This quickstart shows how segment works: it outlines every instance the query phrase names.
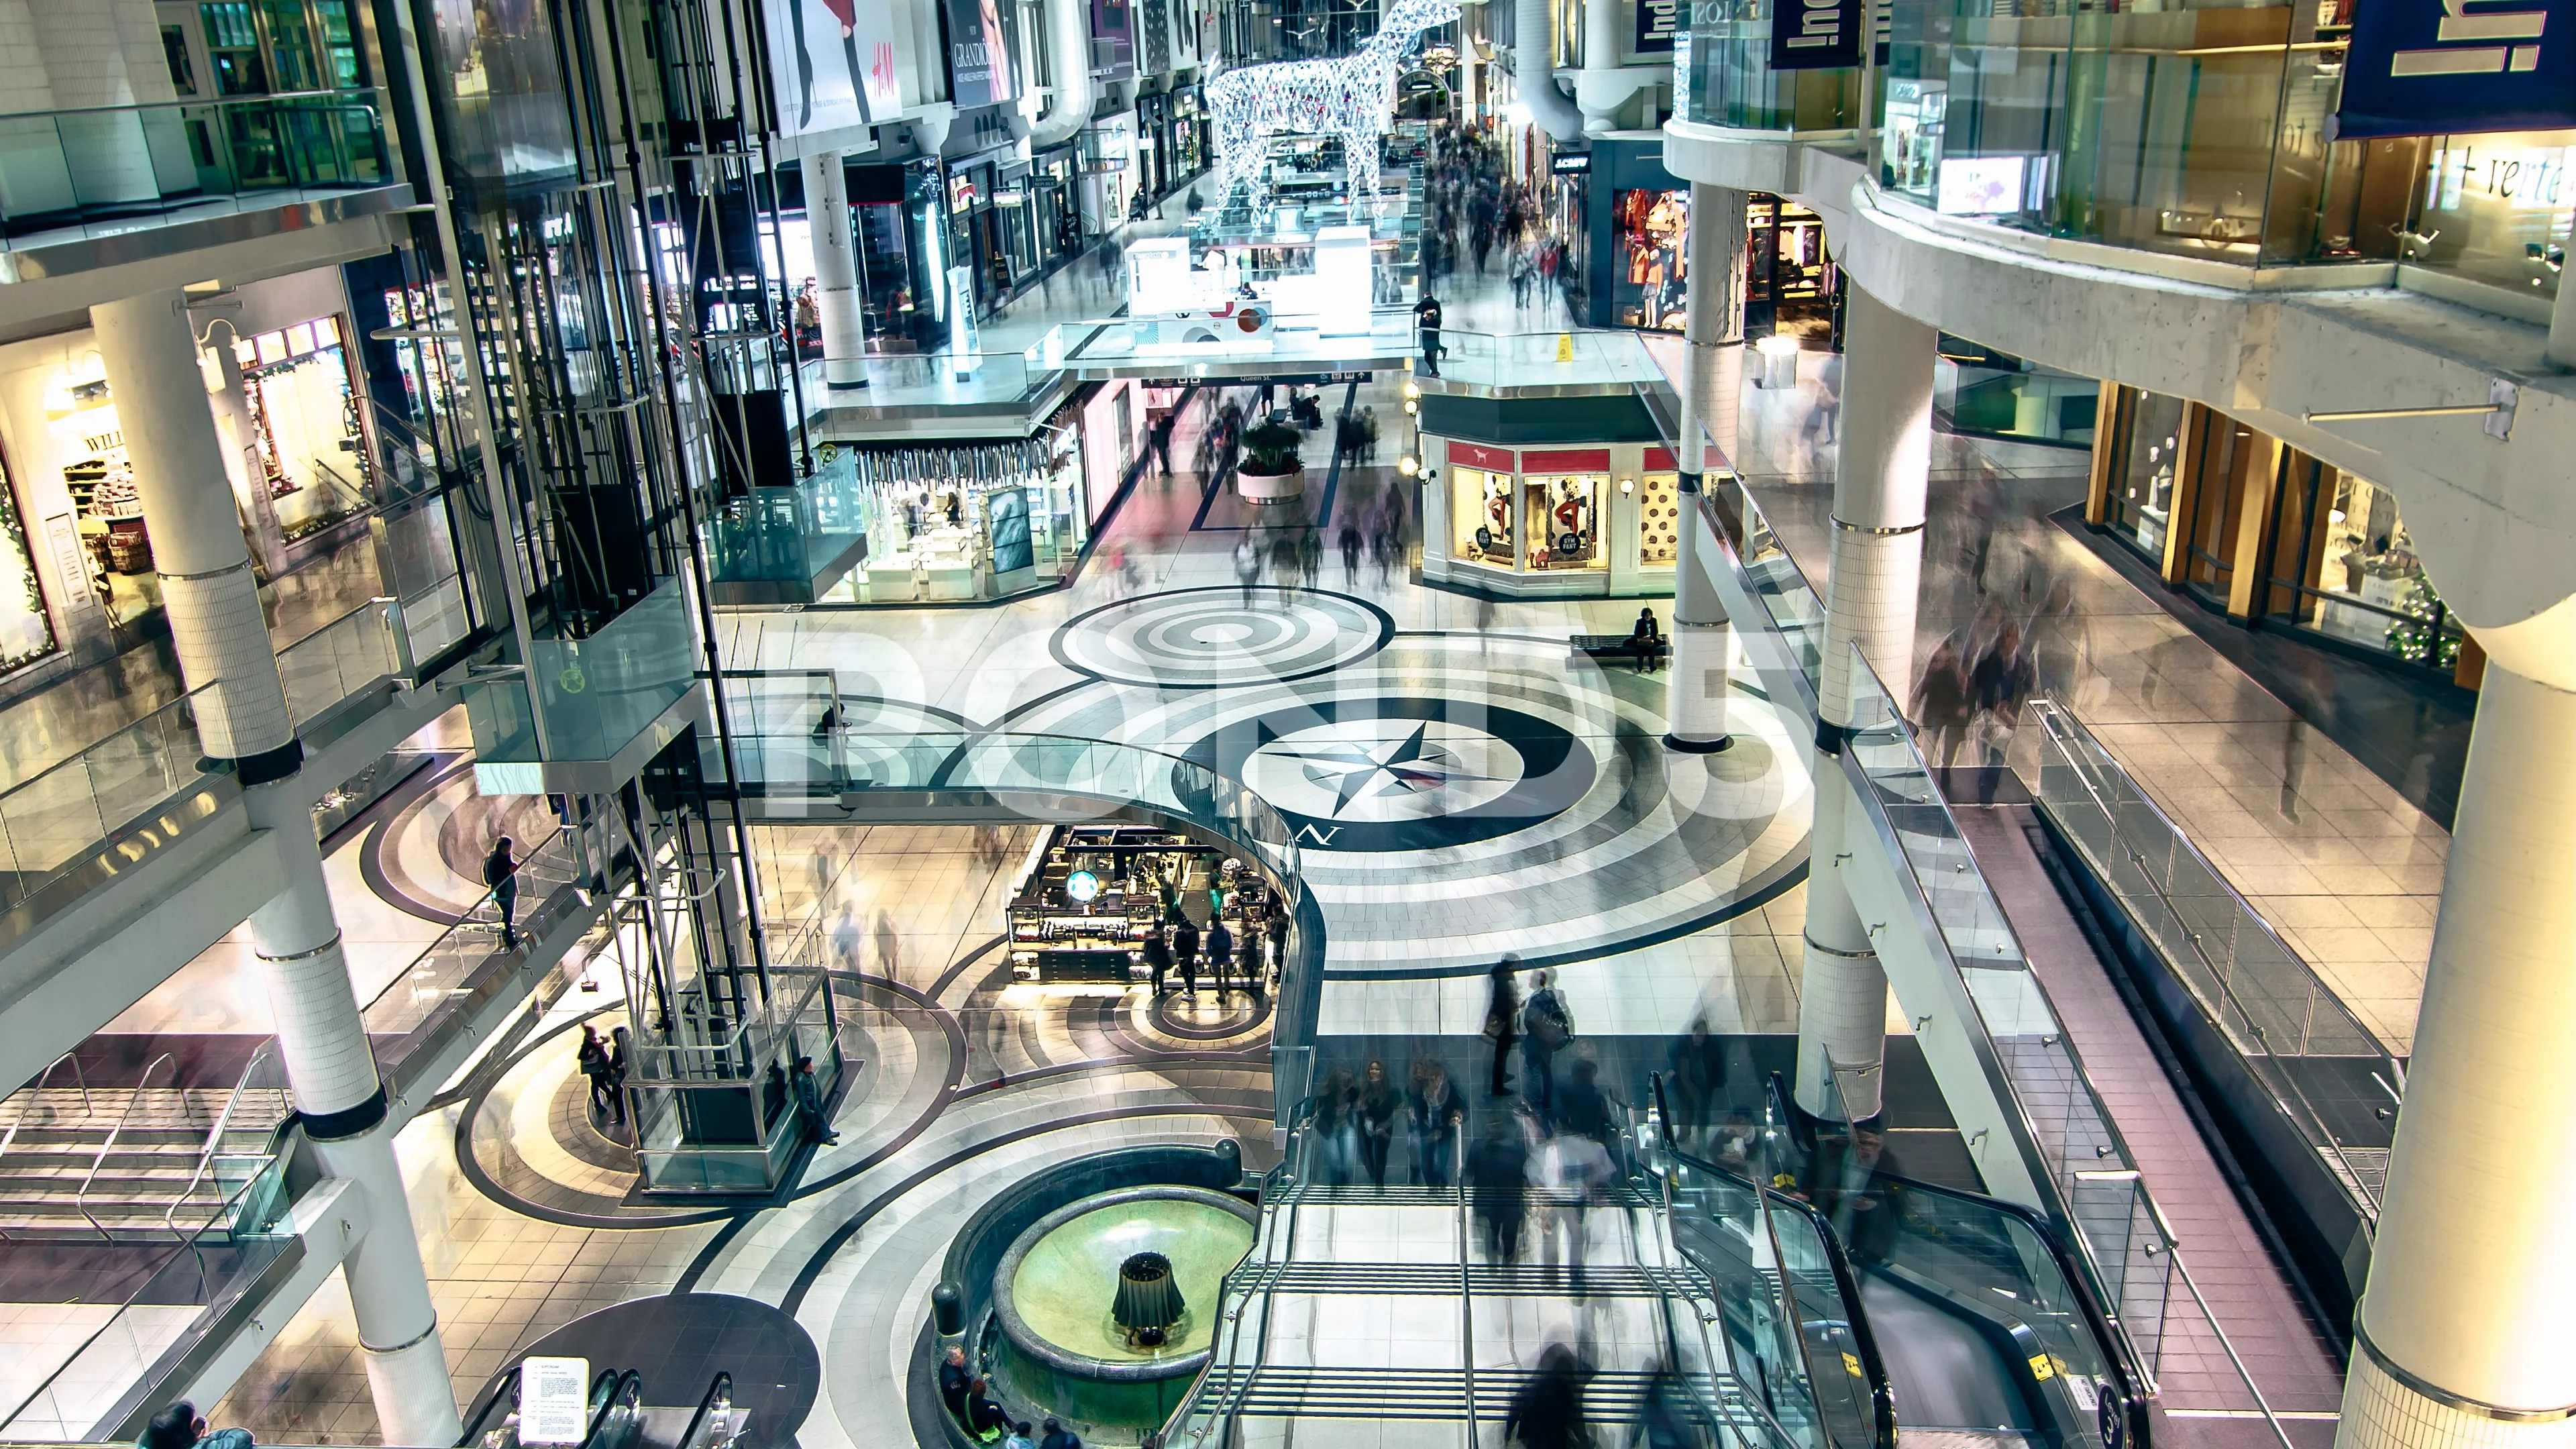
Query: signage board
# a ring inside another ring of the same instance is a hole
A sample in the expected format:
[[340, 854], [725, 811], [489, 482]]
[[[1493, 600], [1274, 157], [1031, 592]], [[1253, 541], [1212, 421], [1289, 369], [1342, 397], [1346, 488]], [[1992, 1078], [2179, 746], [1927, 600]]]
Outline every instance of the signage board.
[[1775, 8], [1769, 47], [1769, 66], [1776, 71], [1856, 67], [1861, 63], [1860, 41], [1863, 23], [1861, 0], [1782, 0]]
[[1011, 60], [1013, 50], [1001, 0], [947, 0], [950, 62], [951, 99], [960, 111], [1011, 100], [1016, 96]]
[[1686, 19], [1682, 12], [1682, 0], [1635, 0], [1635, 24], [1633, 52], [1641, 56], [1669, 55], [1674, 51], [1676, 34]]
[[1580, 174], [1589, 172], [1591, 160], [1590, 151], [1558, 151], [1550, 157], [1550, 171], [1555, 174]]
[[583, 1358], [529, 1357], [522, 1362], [520, 1383], [518, 1439], [524, 1444], [578, 1445], [588, 1434], [589, 1361]]
[[2332, 135], [2339, 137], [2376, 137], [2576, 128], [2576, 0], [2370, 0], [2357, 8]]

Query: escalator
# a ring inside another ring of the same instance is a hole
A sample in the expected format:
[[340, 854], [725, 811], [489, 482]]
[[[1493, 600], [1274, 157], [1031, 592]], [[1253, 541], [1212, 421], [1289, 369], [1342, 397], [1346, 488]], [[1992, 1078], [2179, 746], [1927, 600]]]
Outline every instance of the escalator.
[[[1774, 1078], [1752, 1135], [1703, 1154], [1665, 1140], [1656, 1153], [1676, 1245], [1714, 1288], [1723, 1355], [1748, 1394], [1785, 1427], [1810, 1417], [1836, 1449], [1887, 1449], [1900, 1435], [2009, 1449], [2130, 1449], [2147, 1439], [2147, 1381], [2126, 1341], [2103, 1313], [2083, 1267], [2044, 1218], [2010, 1203], [1900, 1176], [1853, 1170], [1848, 1142], [1815, 1133]], [[1659, 1077], [1652, 1089], [1661, 1122], [1673, 1122]]]
[[[603, 1369], [594, 1377], [589, 1391], [587, 1429], [576, 1449], [754, 1449], [746, 1437], [747, 1424], [734, 1401], [730, 1373], [717, 1373], [692, 1408], [648, 1406], [642, 1377], [636, 1370]], [[520, 1367], [514, 1365], [495, 1374], [466, 1415], [457, 1449], [519, 1449]]]

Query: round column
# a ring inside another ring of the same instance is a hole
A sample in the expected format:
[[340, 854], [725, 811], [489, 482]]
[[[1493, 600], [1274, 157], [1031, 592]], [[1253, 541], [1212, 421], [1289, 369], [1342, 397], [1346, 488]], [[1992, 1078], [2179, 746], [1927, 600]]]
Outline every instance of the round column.
[[2566, 1218], [2576, 1194], [2576, 1159], [2558, 1138], [2576, 1096], [2576, 792], [2576, 692], [2500, 667], [2491, 658], [2479, 696], [2406, 1084], [2336, 1440], [2338, 1449], [2430, 1449], [2434, 1446], [2576, 1445], [2576, 1371], [2564, 1325], [2576, 1291], [2576, 1242]]
[[1697, 507], [1711, 447], [1724, 467], [1734, 464], [1742, 380], [1744, 197], [1741, 191], [1695, 183], [1690, 191], [1684, 369], [1680, 394], [1677, 465], [1683, 514], [1678, 532], [1667, 712], [1669, 749], [1711, 754], [1732, 744], [1726, 724], [1729, 622], [1698, 553], [1703, 522]]
[[192, 689], [214, 684], [195, 707], [200, 740], [209, 757], [237, 762], [245, 786], [291, 774], [302, 762], [213, 418], [183, 294], [171, 289], [92, 307], [91, 315], [149, 534], [164, 604], [184, 679]]
[[805, 156], [802, 161], [812, 251], [816, 268], [819, 316], [827, 390], [855, 390], [867, 387], [862, 308], [858, 291], [858, 265], [848, 203], [844, 159], [839, 153]]
[[1851, 646], [1857, 642], [1893, 697], [1902, 698], [1909, 685], [1926, 501], [1936, 330], [1906, 318], [1855, 286], [1848, 296], [1840, 455], [1831, 525], [1815, 763], [1816, 821], [1812, 836], [1800, 998], [1800, 1037], [1795, 1090], [1800, 1106], [1816, 1115], [1858, 1120], [1877, 1115], [1884, 1046], [1886, 983], [1877, 954], [1851, 903], [1836, 861], [1846, 850], [1850, 793], [1839, 758], [1844, 734], [1853, 724]]

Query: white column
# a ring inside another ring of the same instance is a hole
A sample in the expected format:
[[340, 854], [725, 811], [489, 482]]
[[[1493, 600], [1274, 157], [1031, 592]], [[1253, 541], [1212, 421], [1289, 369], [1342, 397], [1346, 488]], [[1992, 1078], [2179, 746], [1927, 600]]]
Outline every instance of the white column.
[[2565, 280], [2562, 273], [2560, 288], [2555, 300], [2544, 354], [2547, 361], [2560, 369], [2576, 371], [2576, 285]]
[[[1845, 850], [1848, 789], [1839, 757], [1843, 732], [1853, 724], [1850, 646], [1856, 641], [1892, 695], [1901, 699], [1909, 685], [1926, 495], [1936, 335], [1934, 329], [1904, 317], [1854, 285], [1847, 310], [1840, 461], [1831, 524], [1815, 777], [1817, 798], [1804, 938], [1796, 1096], [1804, 1109], [1824, 1116], [1838, 1105], [1854, 1120], [1876, 1115], [1884, 1047], [1885, 979], [1873, 945], [1854, 910], [1835, 861]], [[1839, 1104], [1828, 1090], [1830, 1068], [1841, 1068]]]
[[1683, 514], [1679, 531], [1667, 706], [1667, 747], [1703, 754], [1726, 748], [1731, 742], [1726, 727], [1728, 620], [1698, 556], [1702, 521], [1697, 514], [1708, 445], [1713, 444], [1723, 466], [1733, 465], [1740, 405], [1743, 329], [1744, 194], [1739, 191], [1694, 182], [1690, 194], [1684, 370], [1681, 388], [1677, 465]]
[[848, 201], [843, 157], [838, 152], [803, 157], [804, 182], [812, 250], [815, 263], [826, 386], [832, 390], [856, 390], [869, 385], [864, 355], [864, 322], [858, 286], [858, 263]]
[[2576, 1357], [2569, 1354], [2568, 1305], [2576, 1299], [2576, 1239], [2566, 1218], [2576, 1195], [2576, 1159], [2563, 1142], [2566, 1113], [2576, 1093], [2576, 797], [2576, 699], [2563, 655], [2548, 683], [2489, 663], [2482, 685], [2451, 842], [2414, 1045], [2336, 1439], [2337, 1449], [2512, 1449], [2576, 1444]]
[[208, 755], [235, 761], [252, 825], [272, 835], [284, 859], [286, 888], [249, 917], [281, 1053], [307, 1133], [327, 1173], [363, 1184], [373, 1226], [344, 1262], [383, 1437], [395, 1445], [448, 1445], [461, 1431], [402, 1181], [393, 1156], [385, 1098], [349, 976], [305, 792], [295, 781], [303, 758], [286, 702], [214, 428], [182, 295], [162, 292], [94, 307], [92, 316], [161, 575], [164, 601], [184, 676], [193, 687], [211, 684], [197, 711], [201, 743]]

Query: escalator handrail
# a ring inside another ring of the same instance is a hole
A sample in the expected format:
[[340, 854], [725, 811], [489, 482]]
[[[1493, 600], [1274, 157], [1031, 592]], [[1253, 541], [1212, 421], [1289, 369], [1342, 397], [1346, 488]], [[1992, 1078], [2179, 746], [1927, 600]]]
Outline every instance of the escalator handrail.
[[[640, 1407], [641, 1385], [640, 1372], [632, 1369], [621, 1371], [609, 1369], [601, 1371], [594, 1381], [590, 1396], [595, 1405], [586, 1433], [578, 1449], [598, 1449], [601, 1434], [621, 1402], [631, 1402], [629, 1406]], [[602, 1398], [603, 1387], [608, 1391]]]
[[[1892, 1173], [1878, 1172], [1875, 1179], [1907, 1190], [1952, 1199], [2013, 1218], [2033, 1232], [2072, 1291], [2090, 1333], [2115, 1377], [2133, 1444], [2144, 1445], [2148, 1439], [2147, 1397], [2140, 1387], [2146, 1381], [2140, 1366], [2133, 1362], [2131, 1341], [2109, 1318], [2095, 1292], [2092, 1280], [2053, 1222], [2038, 1210], [2006, 1200]], [[1804, 1112], [1792, 1110], [1783, 1114], [1795, 1139], [1810, 1153], [1816, 1151], [1814, 1128]], [[1794, 1106], [1777, 1071], [1771, 1074], [1767, 1089], [1782, 1107]]]
[[698, 1434], [718, 1396], [722, 1393], [729, 1407], [733, 1383], [729, 1371], [719, 1371], [715, 1375], [687, 1426], [676, 1442], [677, 1449], [694, 1449]]
[[510, 1405], [515, 1408], [522, 1366], [513, 1364], [496, 1372], [478, 1397], [478, 1406], [465, 1417], [463, 1431], [457, 1443], [458, 1449], [469, 1449], [480, 1442], [489, 1429], [486, 1422], [503, 1403], [505, 1386]]
[[1874, 1439], [1880, 1449], [1893, 1449], [1897, 1442], [1897, 1421], [1891, 1381], [1876, 1338], [1861, 1304], [1858, 1281], [1841, 1242], [1827, 1217], [1813, 1205], [1677, 1147], [1668, 1127], [1674, 1120], [1666, 1101], [1661, 1072], [1649, 1078], [1658, 1112], [1666, 1125], [1662, 1150], [1698, 1170], [1726, 1178], [1760, 1195], [1769, 1207], [1797, 1212], [1815, 1228], [1838, 1291], [1847, 1307], [1846, 1316], [1872, 1404]]

